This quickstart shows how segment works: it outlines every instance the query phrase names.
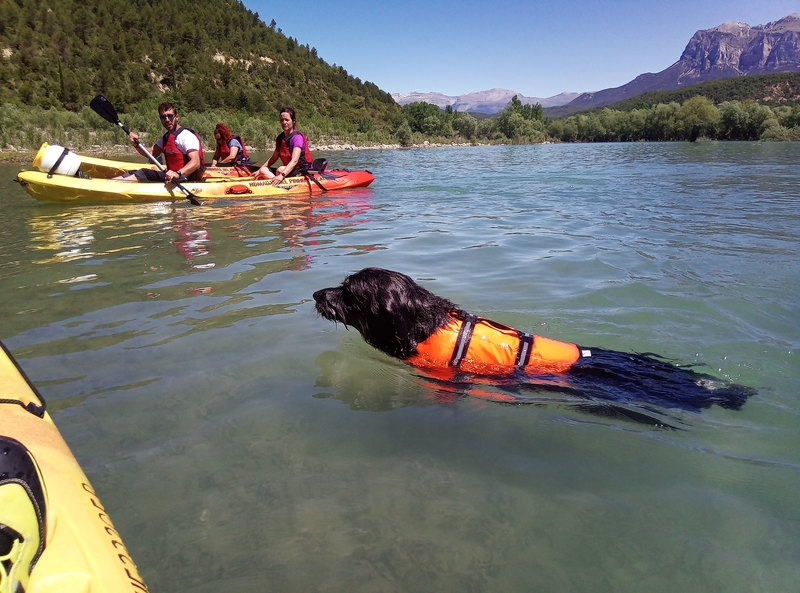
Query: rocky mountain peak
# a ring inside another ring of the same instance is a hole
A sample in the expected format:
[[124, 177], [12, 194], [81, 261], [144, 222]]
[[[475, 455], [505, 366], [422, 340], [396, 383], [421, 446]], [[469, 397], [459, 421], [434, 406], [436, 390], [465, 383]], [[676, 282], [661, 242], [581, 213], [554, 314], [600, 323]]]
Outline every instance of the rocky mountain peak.
[[724, 33], [735, 34], [739, 34], [750, 29], [750, 26], [744, 23], [737, 21], [728, 21], [712, 30], [715, 30]]
[[793, 13], [777, 21], [771, 22], [764, 26], [764, 28], [770, 29], [775, 32], [796, 31], [800, 31], [800, 13]]
[[800, 13], [794, 13], [777, 21], [753, 27], [741, 22], [728, 22], [714, 28], [696, 32], [687, 45], [680, 59], [684, 71], [678, 81], [689, 80], [700, 82], [705, 78], [709, 79], [742, 75], [800, 70]]
[[793, 13], [781, 19], [762, 25], [751, 26], [737, 21], [730, 21], [713, 28], [697, 31], [688, 42], [679, 60], [674, 64], [661, 72], [642, 74], [623, 86], [591, 93], [583, 93], [563, 109], [562, 113], [571, 112], [605, 105], [649, 91], [673, 90], [681, 87], [723, 78], [752, 75], [800, 71], [800, 13]]

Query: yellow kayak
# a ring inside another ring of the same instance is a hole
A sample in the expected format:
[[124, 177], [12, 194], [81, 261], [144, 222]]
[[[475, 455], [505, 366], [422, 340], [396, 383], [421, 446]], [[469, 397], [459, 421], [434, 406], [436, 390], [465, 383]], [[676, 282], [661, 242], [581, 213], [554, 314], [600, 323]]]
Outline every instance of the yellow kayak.
[[[114, 180], [110, 178], [126, 171], [147, 167], [147, 165], [82, 156], [64, 150], [65, 158], [60, 161], [50, 158], [53, 154], [61, 154], [61, 147], [48, 146], [45, 142], [34, 160], [37, 170], [19, 171], [16, 181], [33, 197], [42, 201], [78, 203], [113, 203], [179, 201], [187, 198], [180, 188], [170, 183], [144, 183]], [[182, 182], [182, 186], [200, 200], [205, 200], [317, 195], [329, 191], [366, 187], [374, 181], [374, 175], [366, 170], [329, 170], [288, 177], [279, 185], [274, 185], [268, 180], [258, 180], [250, 176], [241, 176], [242, 171], [233, 168], [217, 167], [208, 169], [204, 180], [196, 182]], [[51, 148], [59, 148], [56, 153], [52, 153]]]
[[0, 593], [116, 593], [124, 591], [146, 593], [148, 589], [98, 497], [45, 408], [45, 403], [5, 346], [0, 342], [0, 500]]

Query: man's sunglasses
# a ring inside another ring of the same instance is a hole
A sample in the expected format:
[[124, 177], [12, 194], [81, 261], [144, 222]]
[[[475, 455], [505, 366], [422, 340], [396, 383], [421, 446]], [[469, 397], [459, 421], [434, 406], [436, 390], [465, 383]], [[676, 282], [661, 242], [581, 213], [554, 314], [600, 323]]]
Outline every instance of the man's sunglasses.
[[176, 114], [172, 113], [174, 114], [160, 114], [159, 116], [162, 121], [167, 120], [172, 120], [175, 118]]

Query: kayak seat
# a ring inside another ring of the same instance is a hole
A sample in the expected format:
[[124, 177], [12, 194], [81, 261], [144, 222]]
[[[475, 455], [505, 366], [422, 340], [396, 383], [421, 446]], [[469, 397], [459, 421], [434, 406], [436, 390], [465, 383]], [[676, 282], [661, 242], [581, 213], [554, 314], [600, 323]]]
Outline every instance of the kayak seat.
[[320, 173], [324, 172], [327, 166], [328, 162], [326, 158], [315, 158], [312, 162], [310, 170]]
[[23, 591], [27, 590], [30, 573], [44, 549], [46, 528], [45, 523], [45, 497], [40, 475], [35, 462], [25, 446], [13, 438], [0, 435], [0, 588], [4, 591]]

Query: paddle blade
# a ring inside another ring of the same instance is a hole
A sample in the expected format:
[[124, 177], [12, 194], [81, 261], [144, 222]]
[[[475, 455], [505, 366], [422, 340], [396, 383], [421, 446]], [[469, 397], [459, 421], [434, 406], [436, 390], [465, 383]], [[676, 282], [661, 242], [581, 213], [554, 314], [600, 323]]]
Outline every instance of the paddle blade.
[[98, 95], [90, 101], [90, 107], [99, 115], [111, 123], [117, 125], [120, 123], [118, 115], [113, 105], [102, 95]]
[[191, 192], [179, 183], [174, 182], [177, 187], [182, 191], [187, 199], [192, 204], [197, 206], [202, 205]]

